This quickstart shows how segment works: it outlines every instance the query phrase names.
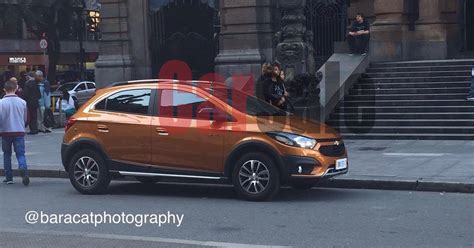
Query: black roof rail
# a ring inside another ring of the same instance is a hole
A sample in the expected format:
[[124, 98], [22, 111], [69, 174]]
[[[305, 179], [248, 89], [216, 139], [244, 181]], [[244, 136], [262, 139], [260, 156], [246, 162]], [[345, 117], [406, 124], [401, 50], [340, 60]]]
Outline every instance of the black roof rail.
[[186, 84], [190, 85], [197, 86], [200, 84], [212, 84], [221, 85], [225, 86], [225, 83], [216, 82], [210, 81], [188, 80], [185, 80], [165, 79], [147, 79], [143, 80], [136, 80], [113, 83], [108, 87], [114, 87], [128, 85], [142, 84], [157, 83], [165, 82], [170, 83], [175, 83]]

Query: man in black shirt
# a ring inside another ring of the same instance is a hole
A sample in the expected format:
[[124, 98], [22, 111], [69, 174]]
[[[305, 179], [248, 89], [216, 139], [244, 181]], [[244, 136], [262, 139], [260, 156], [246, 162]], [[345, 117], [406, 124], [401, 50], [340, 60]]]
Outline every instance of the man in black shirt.
[[366, 55], [367, 51], [368, 44], [370, 36], [370, 26], [368, 22], [364, 19], [364, 15], [361, 13], [356, 14], [356, 21], [352, 24], [349, 32], [347, 38], [351, 54], [357, 54]]

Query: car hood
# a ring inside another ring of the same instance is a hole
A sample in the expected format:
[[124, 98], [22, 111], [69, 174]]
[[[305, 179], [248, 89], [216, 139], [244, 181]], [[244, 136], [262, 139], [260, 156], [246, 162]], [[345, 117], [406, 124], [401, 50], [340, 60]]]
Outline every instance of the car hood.
[[260, 117], [256, 118], [258, 125], [262, 131], [267, 132], [277, 132], [279, 131], [292, 133], [305, 136], [310, 137], [317, 139], [339, 139], [340, 135], [337, 131], [330, 127], [326, 125], [316, 121], [312, 120], [304, 120], [303, 118], [295, 116], [281, 116], [276, 117]]

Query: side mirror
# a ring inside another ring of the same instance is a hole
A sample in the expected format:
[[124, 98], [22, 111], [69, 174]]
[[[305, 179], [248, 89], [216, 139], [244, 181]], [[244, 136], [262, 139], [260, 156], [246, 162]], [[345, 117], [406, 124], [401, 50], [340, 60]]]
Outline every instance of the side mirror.
[[230, 117], [228, 114], [221, 110], [213, 108], [203, 108], [199, 110], [198, 115], [200, 116], [204, 116], [210, 118], [212, 115], [212, 120], [216, 121], [217, 122], [224, 122], [231, 121]]

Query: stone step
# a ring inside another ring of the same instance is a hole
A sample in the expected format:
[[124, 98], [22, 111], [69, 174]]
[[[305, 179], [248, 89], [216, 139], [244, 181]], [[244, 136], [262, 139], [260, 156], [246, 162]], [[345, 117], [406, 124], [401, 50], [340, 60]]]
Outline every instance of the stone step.
[[470, 59], [462, 60], [457, 60], [452, 59], [454, 60], [437, 60], [417, 61], [413, 61], [393, 62], [371, 63], [371, 68], [379, 68], [384, 67], [382, 68], [393, 67], [410, 67], [431, 66], [431, 67], [438, 66], [473, 66], [474, 64], [474, 60]]
[[420, 134], [416, 133], [412, 134], [363, 134], [345, 133], [341, 133], [344, 139], [350, 140], [351, 139], [371, 139], [394, 140], [474, 140], [474, 134]]
[[474, 112], [474, 106], [414, 106], [402, 106], [404, 107], [397, 106], [355, 106], [351, 105], [347, 106], [341, 105], [336, 108], [335, 113], [357, 113], [363, 111], [379, 113], [416, 113], [420, 112], [427, 113], [460, 112]]
[[373, 89], [377, 88], [384, 89], [407, 88], [452, 88], [450, 87], [458, 88], [456, 87], [463, 88], [470, 87], [471, 82], [466, 81], [464, 82], [419, 82], [397, 83], [358, 83], [354, 85], [354, 89]]
[[472, 66], [468, 65], [455, 65], [453, 66], [450, 65], [446, 66], [422, 66], [400, 67], [384, 67], [376, 68], [372, 67], [367, 69], [367, 73], [375, 73], [396, 72], [417, 72], [424, 71], [422, 72], [439, 71], [470, 71], [472, 70]]
[[425, 88], [427, 89], [419, 88], [412, 88], [390, 89], [351, 89], [349, 92], [350, 95], [366, 95], [379, 94], [377, 95], [386, 94], [452, 94], [461, 93], [465, 95], [469, 93], [469, 87], [451, 87], [449, 88]]
[[467, 101], [463, 99], [447, 100], [380, 100], [374, 101], [374, 99], [369, 100], [345, 100], [340, 102], [339, 106], [396, 106], [400, 107], [411, 106], [470, 106], [474, 108], [474, 101]]
[[416, 127], [423, 126], [442, 127], [446, 126], [455, 127], [474, 127], [474, 119], [454, 119], [450, 120], [440, 119], [425, 120], [415, 119], [405, 119], [407, 120], [399, 119], [383, 119], [385, 120], [375, 119], [360, 120], [352, 119], [345, 119], [343, 120], [331, 120], [327, 121], [327, 124], [334, 128], [337, 128], [347, 126], [374, 126], [378, 127], [395, 126], [411, 126]]
[[384, 78], [386, 77], [380, 78], [360, 78], [359, 81], [361, 83], [397, 83], [418, 82], [452, 82], [467, 81], [471, 81], [473, 77], [469, 76], [440, 76], [438, 77], [390, 77]]
[[463, 71], [436, 71], [432, 72], [428, 71], [416, 72], [394, 72], [372, 73], [366, 73], [362, 74], [362, 78], [395, 78], [416, 77], [442, 77], [463, 76], [472, 77], [471, 70], [467, 70]]
[[367, 100], [371, 101], [388, 100], [451, 100], [449, 99], [458, 100], [462, 100], [467, 96], [468, 92], [464, 93], [448, 94], [400, 94], [366, 95], [349, 95], [344, 98], [344, 100]]
[[335, 112], [330, 114], [330, 120], [347, 120], [345, 119], [354, 120], [371, 120], [394, 119], [409, 119], [426, 120], [430, 119], [433, 120], [444, 119], [448, 120], [455, 119], [474, 119], [474, 112], [449, 112], [427, 113], [422, 112], [418, 113], [399, 113], [395, 112], [389, 113], [390, 112], [381, 113], [377, 113], [373, 111], [367, 110], [360, 113], [341, 113]]
[[381, 127], [367, 126], [363, 127], [359, 126], [350, 126], [337, 129], [342, 133], [349, 133], [362, 134], [366, 133], [375, 134], [474, 134], [474, 127], [447, 127], [415, 126], [391, 126]]

